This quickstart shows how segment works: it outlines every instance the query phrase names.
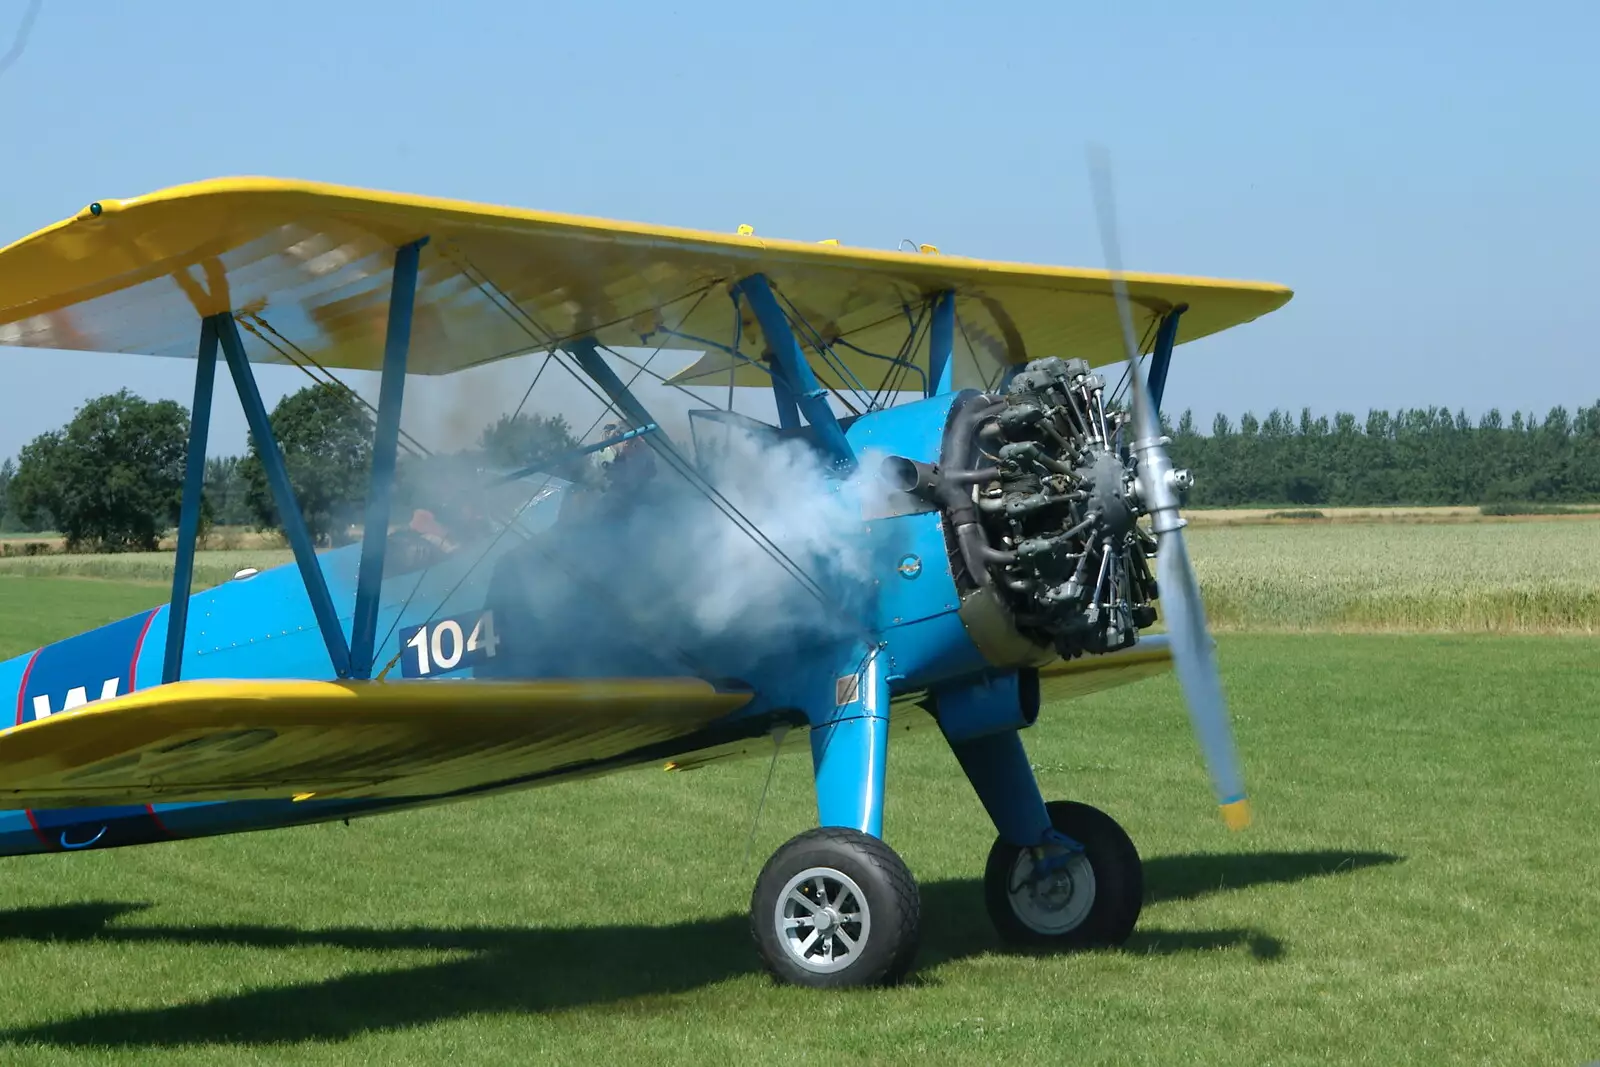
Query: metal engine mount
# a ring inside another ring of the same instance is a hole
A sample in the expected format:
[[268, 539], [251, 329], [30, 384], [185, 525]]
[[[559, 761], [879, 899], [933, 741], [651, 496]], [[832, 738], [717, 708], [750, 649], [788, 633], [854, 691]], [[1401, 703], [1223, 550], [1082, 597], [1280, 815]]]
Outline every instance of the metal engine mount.
[[[1127, 648], [1156, 618], [1157, 584], [1151, 567], [1158, 541], [1136, 523], [1146, 510], [1140, 500], [1130, 415], [1105, 411], [1104, 382], [1083, 360], [1048, 358], [1031, 362], [1011, 379], [1002, 395], [972, 395], [953, 415], [945, 436], [943, 469], [902, 459], [891, 460], [890, 477], [906, 490], [938, 501], [947, 517], [969, 590], [993, 585], [1023, 637], [1066, 658]], [[1188, 472], [1176, 472], [1171, 483], [1180, 490], [1189, 484]]]

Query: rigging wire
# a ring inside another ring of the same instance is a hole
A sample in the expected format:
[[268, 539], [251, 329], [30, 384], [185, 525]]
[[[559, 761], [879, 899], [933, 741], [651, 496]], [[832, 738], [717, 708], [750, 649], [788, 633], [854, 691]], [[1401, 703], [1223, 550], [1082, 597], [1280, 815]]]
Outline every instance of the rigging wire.
[[[377, 407], [322, 365], [297, 345], [279, 332], [258, 313], [250, 313], [249, 318], [237, 319], [245, 329], [261, 340], [316, 383], [335, 386], [354, 399], [374, 416], [378, 415]], [[301, 364], [282, 347], [256, 329], [252, 323], [252, 319], [324, 375], [326, 379], [320, 379], [306, 366]], [[432, 452], [412, 435], [402, 428], [400, 432], [401, 443], [405, 444], [415, 456], [431, 456]]]
[[[1129, 376], [1129, 365], [1124, 361], [1123, 372], [1111, 394], [1107, 406], [1117, 404], [1130, 383]], [[1161, 319], [1157, 316], [1148, 327], [1138, 346], [1141, 361], [1150, 354], [1146, 350], [1152, 341], [1154, 333], [1159, 329]]]
[[[513, 416], [520, 413], [532, 393], [544, 371], [554, 359], [557, 363], [600, 400], [604, 405], [601, 412], [579, 438], [580, 441], [591, 435], [609, 413], [615, 413], [616, 403], [604, 397], [594, 391], [585, 378], [564, 362], [555, 358], [558, 348], [552, 347], [546, 354], [546, 356]], [[484, 561], [506, 531], [512, 527], [508, 522], [485, 549], [483, 552], [441, 602], [441, 607], [461, 586], [476, 567]], [[648, 367], [648, 363], [665, 348], [664, 344], [657, 347], [643, 366], [639, 366], [631, 379], [624, 385], [630, 390], [633, 384]], [[546, 488], [553, 477], [553, 473], [548, 473], [532, 495], [536, 496]], [[702, 291], [700, 298], [691, 309], [690, 314], [697, 308], [710, 289]]]
[[[501, 529], [451, 588], [441, 599], [433, 611], [424, 621], [424, 625], [431, 622], [484, 561], [488, 558], [505, 534], [512, 529], [516, 516], [512, 516], [512, 521], [503, 524]], [[539, 549], [541, 556], [563, 570], [567, 576], [576, 580], [593, 591], [597, 591], [627, 614], [627, 605], [612, 591], [573, 573], [570, 568], [563, 567], [560, 560], [555, 558], [549, 552]], [[616, 412], [615, 402], [608, 400], [603, 408], [579, 439], [582, 440], [590, 436], [608, 415]], [[698, 673], [703, 673], [703, 669], [689, 653], [676, 643], [671, 643], [672, 650], [685, 665]], [[556, 349], [551, 348], [523, 399], [524, 405], [544, 370], [555, 356]], [[662, 344], [651, 355], [643, 366], [639, 367], [624, 387], [630, 389], [647, 367], [649, 362], [666, 347]], [[587, 380], [565, 363], [557, 360], [558, 364], [568, 371], [574, 378], [587, 387]], [[554, 474], [548, 473], [533, 494], [536, 498], [548, 485]], [[386, 675], [399, 660], [400, 653], [385, 666], [383, 674]], [[526, 543], [533, 544], [532, 538], [525, 535], [519, 529], [518, 533]], [[607, 399], [596, 394], [597, 398], [605, 401]], [[703, 301], [705, 294], [704, 292], [700, 295]], [[518, 413], [523, 405], [519, 404]], [[700, 305], [698, 300], [695, 307]]]
[[[253, 318], [267, 331], [280, 341], [281, 345], [255, 328], [249, 321], [243, 321], [247, 329], [317, 384], [333, 385], [346, 393], [370, 411], [376, 413], [376, 408], [346, 383], [333, 374], [297, 345], [279, 332], [258, 313]], [[530, 534], [515, 525], [520, 508], [505, 520], [496, 536], [443, 598], [423, 623], [429, 623], [438, 614], [476, 569], [490, 554], [506, 532], [514, 531], [525, 543], [531, 540]], [[423, 569], [410, 592], [402, 602], [379, 646], [384, 645], [393, 634], [405, 612], [415, 600], [426, 578], [427, 569]], [[516, 418], [522, 411], [554, 355], [553, 347], [545, 356], [512, 416]], [[517, 324], [537, 340], [534, 330], [545, 333], [548, 338], [554, 336], [530, 316], [522, 312], [529, 322]], [[628, 383], [629, 389], [643, 371], [648, 370], [648, 364], [665, 348], [664, 344], [657, 347], [643, 365], [634, 364], [637, 369]], [[423, 456], [432, 456], [431, 452], [411, 435], [402, 430], [407, 445]], [[607, 402], [607, 406], [582, 436], [587, 438], [606, 416], [606, 412], [614, 409], [614, 404]], [[490, 302], [504, 313], [506, 309], [493, 299], [484, 282], [475, 282]], [[553, 475], [547, 474], [544, 480], [530, 495], [535, 498], [548, 487]], [[692, 668], [696, 666], [692, 658], [682, 648], [675, 648], [679, 658]], [[691, 315], [711, 289], [708, 285], [699, 292], [699, 298], [689, 311]], [[398, 655], [384, 667], [379, 677], [385, 677], [398, 661]], [[563, 363], [563, 367], [583, 384], [587, 385], [587, 381]], [[320, 379], [306, 364], [316, 368], [326, 377]], [[297, 361], [284, 346], [298, 354], [304, 362]], [[570, 577], [578, 577], [563, 567]], [[550, 559], [549, 553], [541, 553], [546, 559]], [[593, 583], [583, 582], [592, 588]], [[560, 566], [559, 561], [550, 560]]]
[[[858, 400], [870, 410], [871, 398], [867, 395], [865, 386], [833, 351], [831, 346], [784, 294], [775, 290], [775, 294], [789, 310], [785, 315], [792, 330], [799, 325], [809, 335], [814, 348], [828, 366], [839, 373], [842, 382], [847, 378], [855, 384], [849, 388]], [[861, 414], [860, 410], [846, 400], [840, 389], [833, 388], [834, 395], [855, 415]]]
[[920, 306], [917, 316], [913, 319], [907, 315], [911, 323], [911, 328], [897, 353], [896, 360], [885, 377], [882, 388], [873, 397], [874, 406], [882, 398], [901, 391], [914, 363], [915, 354], [922, 337], [925, 323], [931, 327], [928, 317], [930, 304], [925, 299]]
[[[1004, 377], [1007, 368], [1005, 364], [996, 361], [996, 366], [993, 375], [984, 378], [984, 392], [991, 392], [996, 388]], [[974, 366], [978, 366], [978, 353], [976, 348], [972, 343], [965, 324], [958, 314], [955, 318], [956, 325], [967, 347], [968, 353], [972, 357]]]
[[[743, 321], [739, 306], [739, 295], [737, 290], [730, 290], [730, 296], [733, 307], [734, 329], [734, 340], [732, 346], [733, 353], [737, 355], [740, 351], [742, 344], [742, 335]], [[734, 409], [734, 394], [738, 364], [736, 359], [729, 367], [729, 376], [727, 402], [727, 412], [732, 413]]]
[[[852, 618], [838, 605], [834, 605], [822, 586], [750, 520], [713, 485], [704, 479], [689, 461], [659, 435], [653, 434], [643, 438], [667, 465], [710, 500], [718, 510], [748, 536], [772, 559], [825, 607], [835, 609], [860, 628], [860, 621]], [[606, 396], [583, 374], [566, 363], [558, 353], [562, 350], [556, 346], [551, 353], [569, 372], [577, 382], [607, 408], [612, 408], [615, 402]], [[516, 302], [485, 276], [482, 284], [495, 290], [506, 303], [532, 321]], [[500, 304], [494, 303], [515, 322], [520, 321]], [[710, 290], [709, 284], [701, 295]]]
[[600, 343], [598, 347], [630, 366], [643, 371], [660, 384], [673, 388], [701, 404], [706, 404], [713, 408], [717, 407], [714, 403], [691, 391], [689, 387], [671, 381], [665, 376], [656, 371], [650, 370], [610, 346]]

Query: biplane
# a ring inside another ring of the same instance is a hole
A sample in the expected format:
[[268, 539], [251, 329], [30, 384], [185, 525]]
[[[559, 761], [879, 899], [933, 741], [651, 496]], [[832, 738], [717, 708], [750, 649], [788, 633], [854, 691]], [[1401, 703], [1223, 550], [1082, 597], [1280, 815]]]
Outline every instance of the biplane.
[[[778, 848], [756, 878], [749, 919], [765, 965], [778, 980], [819, 987], [892, 983], [911, 968], [922, 922], [915, 880], [882, 835], [890, 727], [939, 732], [995, 825], [984, 881], [989, 915], [1007, 940], [1069, 948], [1123, 943], [1141, 912], [1142, 876], [1138, 850], [1113, 818], [1088, 804], [1043, 799], [1022, 743], [1044, 704], [1177, 669], [1226, 822], [1242, 826], [1249, 811], [1177, 507], [1189, 476], [1172, 468], [1156, 421], [1174, 346], [1267, 314], [1292, 296], [1280, 285], [989, 262], [921, 248], [895, 252], [633, 224], [286, 180], [247, 178], [197, 182], [126, 200], [103, 200], [0, 251], [0, 345], [194, 358], [193, 414], [171, 598], [158, 607], [0, 663], [0, 707], [14, 710], [0, 744], [0, 854], [85, 851], [393, 812], [649, 765], [685, 772], [713, 761], [810, 750], [818, 826]], [[466, 520], [437, 537], [396, 515], [396, 471], [409, 457], [401, 406], [426, 380], [518, 356], [563, 368], [605, 407], [579, 452], [606, 455], [602, 476], [564, 456], [537, 469], [496, 472]], [[378, 373], [370, 483], [357, 542], [320, 553], [310, 538], [252, 369], [263, 363]], [[192, 590], [210, 412], [220, 361], [237, 390], [294, 562]], [[624, 377], [642, 348], [685, 354], [664, 388], [714, 387], [770, 400], [770, 421], [713, 405], [690, 413], [691, 433], [669, 433]], [[1126, 367], [1127, 405], [1100, 369]]]

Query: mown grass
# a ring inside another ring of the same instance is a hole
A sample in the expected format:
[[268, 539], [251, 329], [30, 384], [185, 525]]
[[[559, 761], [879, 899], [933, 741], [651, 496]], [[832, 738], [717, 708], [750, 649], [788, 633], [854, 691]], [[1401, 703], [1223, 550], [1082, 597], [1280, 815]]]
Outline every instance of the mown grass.
[[126, 617], [167, 599], [164, 591], [149, 584], [105, 581], [88, 582], [70, 578], [23, 577], [0, 571], [0, 659], [5, 659], [119, 618]]
[[807, 761], [780, 762], [748, 860], [743, 852], [766, 767], [759, 761], [673, 775], [644, 771], [497, 799], [352, 823], [117, 851], [7, 861], [0, 930], [0, 1059], [7, 1063], [649, 1063], [1578, 1064], [1600, 1056], [1600, 883], [1590, 856], [1600, 813], [1600, 716], [1587, 683], [1598, 648], [1588, 639], [1224, 636], [1219, 651], [1260, 819], [1243, 835], [1220, 828], [1170, 675], [1047, 710], [1028, 739], [1047, 796], [1087, 799], [1124, 820], [1147, 861], [1147, 907], [1126, 951], [1067, 956], [1010, 954], [999, 946], [983, 913], [979, 877], [993, 831], [937, 734], [903, 738], [891, 748], [886, 832], [923, 884], [924, 944], [916, 980], [900, 989], [833, 996], [775, 987], [759, 974], [745, 924], [749, 888], [767, 854], [814, 819]]

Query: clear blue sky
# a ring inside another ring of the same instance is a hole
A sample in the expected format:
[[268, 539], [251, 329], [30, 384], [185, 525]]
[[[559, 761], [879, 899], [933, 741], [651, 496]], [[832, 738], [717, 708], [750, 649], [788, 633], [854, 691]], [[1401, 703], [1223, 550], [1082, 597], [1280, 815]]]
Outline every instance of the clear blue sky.
[[[1588, 3], [1185, 3], [1117, 4], [753, 3], [243, 3], [76, 4], [46, 0], [23, 55], [0, 79], [0, 244], [97, 200], [230, 173], [289, 176], [720, 230], [748, 222], [765, 234], [890, 248], [907, 237], [953, 252], [1049, 263], [1100, 265], [1082, 155], [1087, 140], [1106, 142], [1117, 161], [1126, 262], [1130, 268], [1277, 280], [1297, 290], [1289, 307], [1257, 323], [1178, 350], [1168, 407], [1227, 412], [1425, 405], [1535, 410], [1600, 400], [1595, 314], [1600, 278], [1600, 5]], [[65, 421], [85, 398], [120, 386], [189, 402], [190, 362], [0, 350], [0, 456]], [[237, 407], [220, 410], [213, 451], [243, 447]], [[8, 47], [25, 0], [0, 0], [0, 53]], [[304, 383], [291, 371], [263, 372], [272, 395]]]

